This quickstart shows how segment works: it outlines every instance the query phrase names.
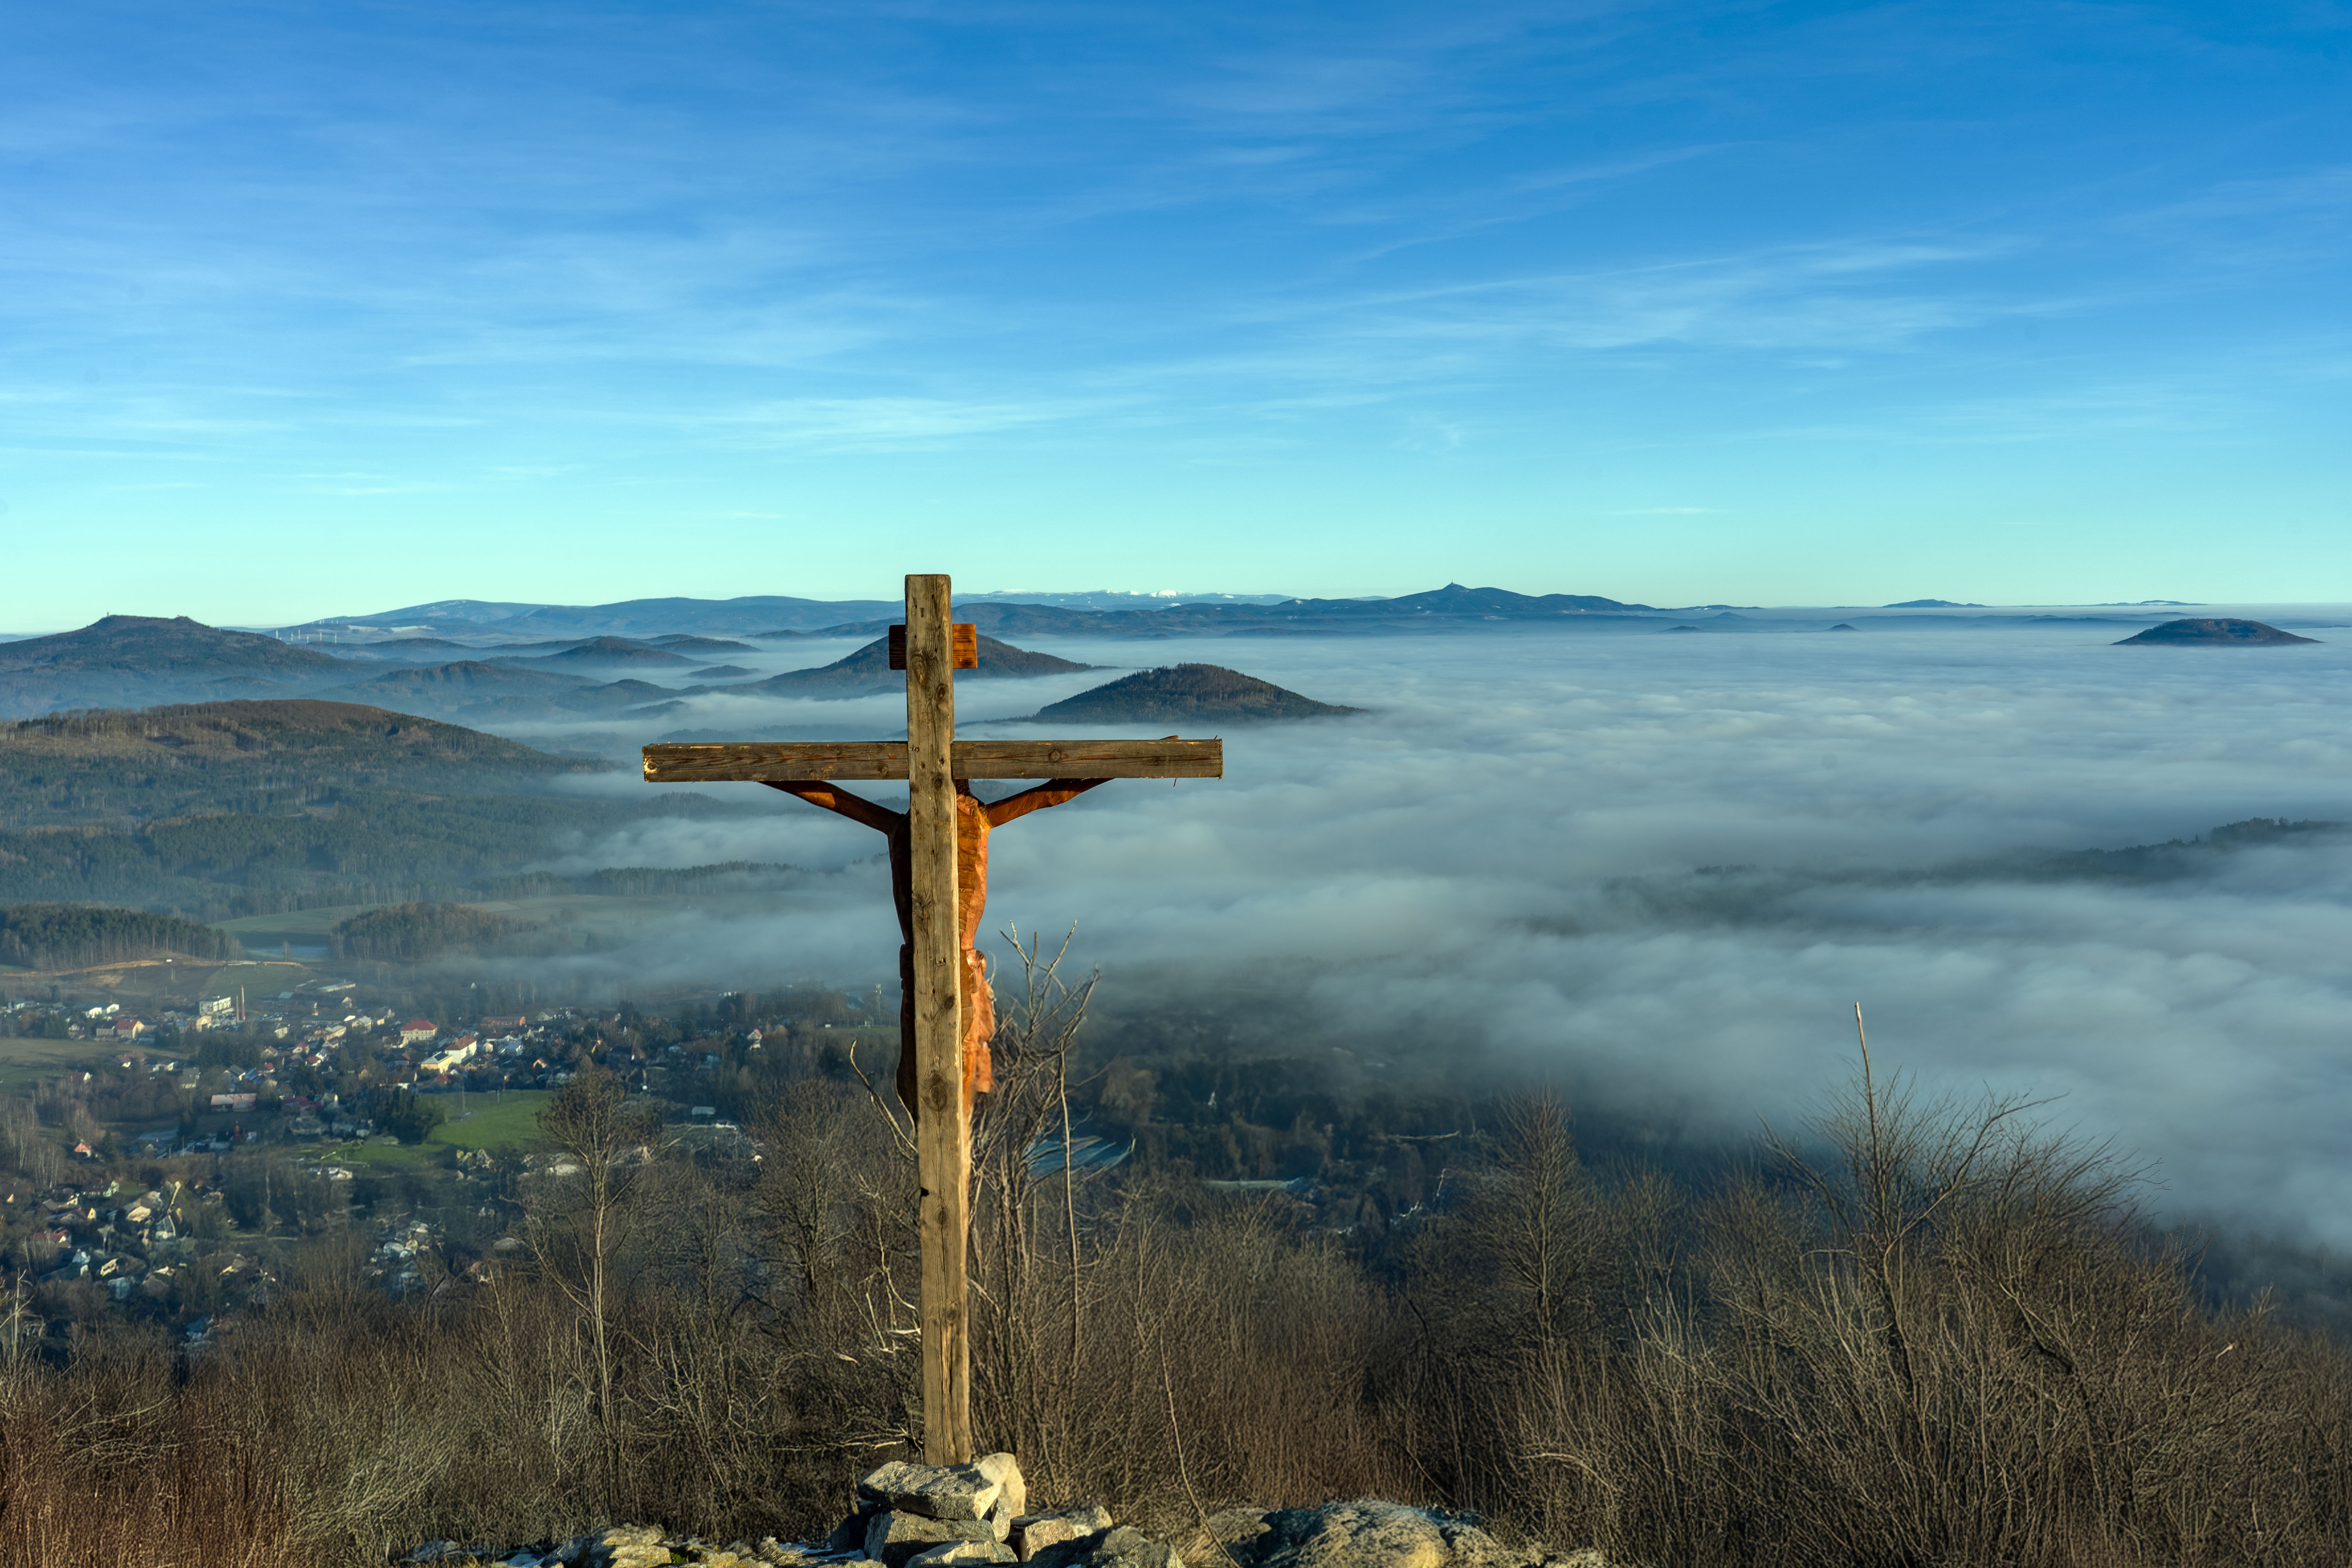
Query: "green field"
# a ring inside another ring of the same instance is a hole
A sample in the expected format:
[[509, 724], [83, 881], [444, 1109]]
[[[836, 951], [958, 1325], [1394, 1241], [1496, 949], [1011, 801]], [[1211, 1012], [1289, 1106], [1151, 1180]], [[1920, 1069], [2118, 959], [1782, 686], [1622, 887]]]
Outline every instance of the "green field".
[[444, 1167], [449, 1164], [452, 1150], [428, 1142], [422, 1146], [380, 1144], [371, 1142], [347, 1143], [324, 1143], [305, 1151], [305, 1158], [314, 1157], [323, 1164], [364, 1167], [403, 1167], [414, 1169]]
[[0, 1038], [0, 1088], [17, 1088], [53, 1076], [69, 1068], [91, 1068], [118, 1061], [112, 1043], [83, 1039]]
[[324, 938], [332, 927], [375, 905], [321, 906], [279, 913], [247, 917], [214, 924], [214, 929], [236, 937], [249, 952], [257, 954], [277, 942], [296, 939], [312, 943]]
[[438, 1096], [452, 1119], [434, 1129], [424, 1144], [395, 1146], [369, 1142], [321, 1145], [316, 1156], [325, 1163], [424, 1168], [447, 1165], [457, 1150], [505, 1149], [528, 1145], [539, 1140], [536, 1116], [552, 1097], [552, 1091], [518, 1089], [464, 1095], [462, 1115], [457, 1094]]
[[249, 1010], [258, 1010], [260, 1003], [319, 977], [315, 971], [300, 963], [270, 961], [225, 965], [212, 972], [201, 988], [205, 996], [233, 994], [239, 986], [245, 989]]
[[433, 1130], [426, 1145], [440, 1144], [466, 1149], [498, 1148], [535, 1142], [540, 1136], [535, 1116], [554, 1096], [550, 1090], [516, 1089], [464, 1095], [466, 1114], [461, 1119], [456, 1106], [457, 1095], [438, 1097], [450, 1110], [450, 1120]]

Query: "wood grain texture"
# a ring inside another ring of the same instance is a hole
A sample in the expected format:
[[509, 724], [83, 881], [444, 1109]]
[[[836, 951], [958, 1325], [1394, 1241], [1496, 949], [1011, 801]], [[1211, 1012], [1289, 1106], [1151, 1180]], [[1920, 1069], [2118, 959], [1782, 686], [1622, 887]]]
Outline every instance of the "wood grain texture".
[[[977, 624], [954, 624], [950, 626], [953, 669], [971, 669], [979, 668]], [[887, 637], [887, 667], [895, 671], [906, 669], [906, 626], [898, 625], [889, 627]]]
[[[950, 773], [955, 778], [1223, 777], [1221, 740], [1072, 740], [1068, 741], [956, 741], [950, 747]], [[645, 777], [648, 783], [817, 780], [896, 780], [908, 778], [908, 744], [898, 742], [747, 742], [647, 745], [643, 750]]]
[[948, 576], [909, 574], [906, 581], [906, 626], [910, 928], [917, 1084], [920, 1112], [917, 1126], [921, 1274], [920, 1303], [926, 1460], [934, 1464], [960, 1464], [973, 1458], [970, 1419], [970, 1363], [967, 1270], [971, 1126], [962, 1084], [959, 876], [952, 755], [954, 697]]
[[1223, 771], [1222, 741], [1166, 739], [1143, 741], [1077, 739], [1037, 742], [982, 740], [956, 742], [952, 762], [958, 778], [1222, 778]]

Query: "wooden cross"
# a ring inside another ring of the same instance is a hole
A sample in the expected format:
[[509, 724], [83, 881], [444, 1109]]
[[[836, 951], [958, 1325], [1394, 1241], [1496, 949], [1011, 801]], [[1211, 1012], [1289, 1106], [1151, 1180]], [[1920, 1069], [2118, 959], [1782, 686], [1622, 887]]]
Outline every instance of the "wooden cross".
[[[917, 1121], [925, 1451], [930, 1464], [971, 1460], [967, 1268], [972, 1097], [992, 1083], [986, 1046], [993, 1029], [992, 998], [974, 945], [984, 904], [987, 837], [992, 828], [1118, 777], [1223, 777], [1221, 741], [955, 741], [952, 669], [978, 667], [976, 628], [950, 623], [950, 579], [942, 574], [906, 577], [906, 625], [891, 628], [891, 667], [907, 670], [908, 739], [903, 742], [657, 744], [643, 748], [647, 783], [761, 782], [889, 835], [894, 889], [902, 929], [900, 1095]], [[833, 780], [908, 780], [909, 809], [901, 815], [834, 786]], [[1046, 783], [992, 804], [977, 801], [970, 779], [1043, 779]]]

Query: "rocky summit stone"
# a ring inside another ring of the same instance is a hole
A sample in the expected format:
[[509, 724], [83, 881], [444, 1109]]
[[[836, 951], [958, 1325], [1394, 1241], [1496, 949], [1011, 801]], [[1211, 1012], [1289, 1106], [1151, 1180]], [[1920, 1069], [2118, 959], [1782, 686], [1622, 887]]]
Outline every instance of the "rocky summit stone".
[[1009, 1542], [1020, 1561], [1027, 1562], [1043, 1549], [1108, 1531], [1114, 1522], [1108, 1509], [1097, 1503], [1053, 1512], [1018, 1516], [1010, 1521]]
[[589, 1568], [667, 1568], [675, 1559], [665, 1534], [657, 1526], [615, 1526], [598, 1534], [584, 1558]]
[[953, 1542], [984, 1542], [992, 1547], [996, 1544], [992, 1529], [983, 1519], [940, 1521], [908, 1511], [888, 1510], [873, 1515], [862, 1548], [866, 1558], [885, 1563], [887, 1568], [901, 1568], [915, 1556], [931, 1547]]
[[1184, 1568], [1184, 1561], [1175, 1549], [1162, 1542], [1151, 1542], [1132, 1527], [1118, 1527], [1107, 1531], [1087, 1559], [1088, 1568]]
[[938, 1521], [982, 1520], [1000, 1496], [1003, 1481], [986, 1477], [979, 1465], [932, 1466], [895, 1460], [877, 1468], [858, 1483], [859, 1494], [891, 1510], [919, 1514]]
[[1028, 1510], [1025, 1482], [1014, 1456], [1009, 1453], [999, 1452], [982, 1456], [974, 1461], [972, 1468], [999, 1487], [998, 1495], [986, 1511], [991, 1518], [1003, 1521], [996, 1533], [999, 1541], [1004, 1540], [1013, 1519], [1023, 1515]]
[[992, 1541], [957, 1541], [944, 1543], [924, 1550], [909, 1559], [909, 1568], [958, 1568], [964, 1564], [988, 1564], [1013, 1562], [1013, 1552]]
[[1235, 1510], [1213, 1519], [1211, 1530], [1245, 1568], [1507, 1568], [1528, 1561], [1527, 1554], [1508, 1552], [1467, 1519], [1382, 1501], [1364, 1500], [1306, 1510], [1274, 1510], [1261, 1516], [1261, 1528], [1251, 1529]]
[[677, 1559], [666, 1544], [615, 1547], [607, 1554], [593, 1559], [597, 1568], [668, 1568]]
[[1171, 1547], [1148, 1540], [1139, 1530], [1121, 1526], [1085, 1534], [1067, 1541], [1038, 1547], [1029, 1561], [1034, 1568], [1183, 1568], [1184, 1559]]

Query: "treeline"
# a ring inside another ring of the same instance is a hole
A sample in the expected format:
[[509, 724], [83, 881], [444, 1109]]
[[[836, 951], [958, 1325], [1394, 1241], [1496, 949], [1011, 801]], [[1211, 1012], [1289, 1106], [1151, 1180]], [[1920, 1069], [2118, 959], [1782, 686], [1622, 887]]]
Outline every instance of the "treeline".
[[362, 912], [336, 925], [330, 933], [331, 951], [335, 957], [415, 963], [453, 952], [490, 953], [516, 933], [536, 929], [476, 907], [458, 903], [412, 902]]
[[168, 955], [224, 962], [245, 957], [241, 944], [233, 937], [191, 921], [139, 910], [62, 903], [39, 903], [0, 908], [0, 963], [42, 970], [80, 969], [104, 963]]

